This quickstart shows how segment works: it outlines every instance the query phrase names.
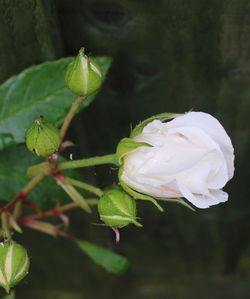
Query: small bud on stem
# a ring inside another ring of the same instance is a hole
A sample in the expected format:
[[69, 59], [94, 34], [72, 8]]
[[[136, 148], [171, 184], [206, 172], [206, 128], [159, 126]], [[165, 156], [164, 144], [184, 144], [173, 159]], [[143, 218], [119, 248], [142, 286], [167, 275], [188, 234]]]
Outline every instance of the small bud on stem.
[[74, 93], [79, 96], [86, 96], [91, 94], [99, 89], [102, 83], [102, 76], [101, 71], [98, 65], [93, 62], [93, 60], [84, 54], [84, 50], [85, 49], [81, 48], [78, 55], [76, 57], [69, 65], [66, 72], [65, 77], [66, 84], [70, 90]]
[[107, 225], [113, 228], [121, 228], [131, 223], [139, 227], [142, 225], [136, 221], [136, 204], [134, 199], [127, 194], [121, 190], [117, 188], [112, 188], [105, 192], [104, 194], [100, 199], [98, 205], [98, 211], [100, 215], [101, 220]]
[[61, 141], [59, 130], [51, 124], [47, 122], [44, 121], [42, 117], [41, 117], [36, 120], [28, 130], [26, 134], [26, 142], [27, 148], [38, 156], [47, 157], [51, 155], [57, 151], [60, 145]]

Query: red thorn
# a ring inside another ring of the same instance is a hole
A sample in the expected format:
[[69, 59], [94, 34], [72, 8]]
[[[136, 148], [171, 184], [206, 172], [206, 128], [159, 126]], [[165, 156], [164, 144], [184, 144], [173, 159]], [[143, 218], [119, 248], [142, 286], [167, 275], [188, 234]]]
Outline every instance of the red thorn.
[[112, 227], [112, 231], [113, 230], [115, 234], [115, 239], [117, 245], [120, 241], [120, 233], [118, 228], [116, 228]]

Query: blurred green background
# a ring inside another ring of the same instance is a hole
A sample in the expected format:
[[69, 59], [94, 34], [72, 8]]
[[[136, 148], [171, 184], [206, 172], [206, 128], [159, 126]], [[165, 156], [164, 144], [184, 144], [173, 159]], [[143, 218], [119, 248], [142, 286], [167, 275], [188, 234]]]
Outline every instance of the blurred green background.
[[[181, 112], [191, 110], [210, 112], [219, 119], [232, 138], [236, 154], [236, 170], [234, 179], [224, 188], [231, 195], [227, 203], [194, 213], [180, 206], [163, 204], [166, 211], [163, 215], [148, 203], [139, 203], [139, 216], [143, 218], [144, 229], [130, 227], [122, 230], [122, 242], [115, 246], [113, 233], [108, 229], [92, 225], [97, 216], [82, 217], [82, 212], [72, 212], [71, 232], [80, 237], [114, 249], [131, 259], [131, 267], [127, 274], [118, 277], [107, 273], [94, 264], [70, 243], [28, 231], [19, 239], [29, 250], [32, 265], [29, 277], [17, 289], [17, 298], [55, 299], [106, 298], [155, 299], [216, 298], [239, 299], [250, 298], [250, 248], [249, 244], [250, 218], [249, 184], [250, 172], [248, 156], [250, 145], [249, 115], [250, 111], [250, 2], [246, 0], [157, 0], [22, 0], [0, 0], [0, 82], [31, 65], [62, 57], [75, 55], [82, 45], [91, 55], [108, 55], [113, 57], [113, 64], [104, 87], [97, 97], [96, 101], [75, 119], [69, 136], [77, 145], [73, 157], [79, 157], [114, 152], [117, 142], [128, 134], [131, 125], [154, 114], [167, 111]], [[83, 172], [87, 178], [103, 187], [115, 181], [116, 175], [115, 171], [105, 166]]]

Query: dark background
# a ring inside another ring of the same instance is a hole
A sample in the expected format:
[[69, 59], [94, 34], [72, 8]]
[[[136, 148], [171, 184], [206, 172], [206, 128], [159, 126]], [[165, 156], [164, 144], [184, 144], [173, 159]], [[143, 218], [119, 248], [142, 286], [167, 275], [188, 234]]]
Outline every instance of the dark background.
[[[143, 218], [144, 229], [130, 227], [122, 231], [122, 241], [118, 246], [114, 245], [113, 234], [108, 229], [91, 225], [96, 219], [96, 215], [86, 219], [80, 212], [72, 213], [71, 231], [83, 239], [94, 241], [125, 255], [131, 260], [131, 269], [123, 276], [113, 276], [92, 263], [71, 244], [63, 240], [56, 240], [38, 233], [26, 232], [20, 239], [29, 250], [31, 257], [31, 273], [24, 283], [17, 287], [17, 298], [75, 299], [82, 298], [181, 299], [196, 298], [200, 299], [213, 298], [250, 298], [250, 257], [249, 234], [250, 227], [249, 172], [249, 162], [248, 155], [250, 147], [249, 137], [250, 87], [250, 0], [153, 0], [22, 0], [0, 0], [0, 82], [31, 65], [75, 54], [83, 46], [91, 55], [108, 55], [114, 58], [113, 64], [104, 87], [97, 97], [95, 102], [76, 118], [69, 136], [78, 144], [75, 155], [80, 157], [114, 152], [117, 142], [129, 134], [130, 126], [147, 117], [165, 111], [181, 112], [191, 110], [210, 112], [219, 119], [232, 138], [236, 153], [236, 170], [234, 179], [224, 188], [230, 195], [228, 203], [194, 213], [180, 206], [164, 204], [166, 212], [162, 214], [149, 204], [139, 203], [139, 216]], [[115, 181], [116, 173], [105, 166], [84, 173], [88, 178], [103, 187]]]

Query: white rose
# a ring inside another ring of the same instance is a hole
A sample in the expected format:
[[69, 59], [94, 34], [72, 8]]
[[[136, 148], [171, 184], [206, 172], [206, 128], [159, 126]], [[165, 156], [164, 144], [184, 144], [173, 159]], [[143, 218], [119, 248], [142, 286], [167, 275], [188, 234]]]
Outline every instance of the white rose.
[[230, 139], [223, 127], [216, 119], [207, 113], [199, 112], [190, 112], [183, 115], [179, 116], [168, 122], [163, 123], [159, 120], [155, 120], [144, 127], [143, 132], [132, 139], [138, 142], [145, 142], [153, 146], [151, 147], [142, 146], [126, 154], [123, 158], [123, 171], [121, 175], [121, 180], [131, 188], [141, 193], [149, 195], [162, 200], [170, 198], [184, 197], [194, 205], [199, 208], [206, 208], [219, 203], [227, 201], [229, 195], [221, 190], [229, 180], [233, 177], [234, 171], [234, 150]]

